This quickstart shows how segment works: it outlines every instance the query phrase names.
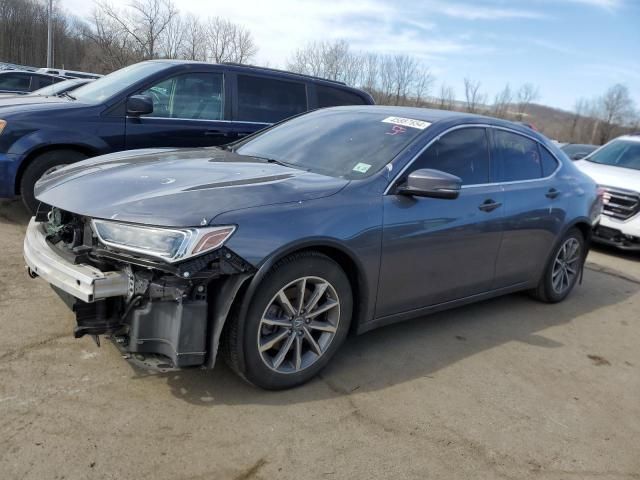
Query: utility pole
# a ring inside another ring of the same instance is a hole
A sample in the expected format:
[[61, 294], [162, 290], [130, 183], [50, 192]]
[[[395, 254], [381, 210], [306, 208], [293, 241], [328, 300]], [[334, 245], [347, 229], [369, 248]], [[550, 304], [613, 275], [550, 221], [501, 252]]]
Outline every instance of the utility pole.
[[47, 68], [53, 68], [53, 27], [52, 29], [53, 0], [48, 0], [48, 15], [47, 50], [47, 65], [46, 63]]

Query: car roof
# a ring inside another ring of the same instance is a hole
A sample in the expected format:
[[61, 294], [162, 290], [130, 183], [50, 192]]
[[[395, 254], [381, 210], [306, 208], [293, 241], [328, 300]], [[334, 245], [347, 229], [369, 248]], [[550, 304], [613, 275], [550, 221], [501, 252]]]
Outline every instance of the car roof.
[[624, 135], [616, 138], [613, 140], [628, 140], [636, 142], [640, 142], [640, 134], [633, 133], [633, 134]]
[[361, 96], [364, 95], [373, 103], [373, 100], [369, 93], [363, 90], [350, 86], [343, 82], [305, 74], [272, 68], [231, 62], [215, 63], [188, 60], [170, 59], [157, 59], [155, 60], [146, 60], [150, 62], [165, 63], [169, 65], [198, 65], [212, 67], [220, 67], [241, 72], [241, 71], [270, 75], [277, 77], [287, 77], [294, 80], [311, 81], [318, 84], [330, 86], [344, 90], [354, 92]]

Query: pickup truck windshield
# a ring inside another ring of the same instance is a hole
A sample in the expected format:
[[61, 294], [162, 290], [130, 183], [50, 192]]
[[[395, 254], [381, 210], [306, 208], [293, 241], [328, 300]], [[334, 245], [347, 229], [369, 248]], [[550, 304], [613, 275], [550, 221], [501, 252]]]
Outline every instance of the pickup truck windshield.
[[590, 155], [586, 160], [596, 163], [601, 164], [626, 168], [640, 170], [640, 141], [618, 139], [612, 142]]
[[74, 90], [73, 95], [76, 99], [84, 103], [95, 104], [99, 104], [113, 96], [119, 92], [127, 89], [133, 84], [146, 77], [167, 67], [167, 63], [157, 62], [143, 62], [123, 68], [105, 76]]
[[387, 113], [369, 112], [356, 109], [338, 109], [318, 110], [295, 118], [275, 127], [243, 143], [234, 150], [237, 154], [262, 158], [330, 176], [357, 179], [367, 177], [380, 170], [422, 133], [430, 124], [420, 120], [391, 116]]

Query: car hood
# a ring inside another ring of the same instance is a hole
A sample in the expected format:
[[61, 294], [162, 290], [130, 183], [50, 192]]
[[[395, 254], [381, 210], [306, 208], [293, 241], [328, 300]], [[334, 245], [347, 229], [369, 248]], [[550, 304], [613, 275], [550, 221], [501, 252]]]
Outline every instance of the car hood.
[[4, 97], [0, 97], [0, 117], [6, 113], [11, 113], [15, 110], [46, 110], [72, 107], [83, 107], [87, 105], [64, 97], [51, 96], [31, 95], [8, 95]]
[[242, 156], [216, 148], [194, 149], [150, 149], [129, 151], [96, 157], [69, 166], [47, 175], [36, 184], [35, 194], [39, 201], [74, 213], [91, 217], [152, 225], [181, 227], [207, 225], [218, 215], [233, 210], [291, 202], [300, 202], [331, 195], [343, 188], [349, 181], [291, 168], [252, 157]]
[[640, 192], [640, 170], [637, 170], [613, 166], [600, 164], [586, 160], [574, 161], [575, 166], [595, 180], [599, 185], [619, 188], [629, 190]]

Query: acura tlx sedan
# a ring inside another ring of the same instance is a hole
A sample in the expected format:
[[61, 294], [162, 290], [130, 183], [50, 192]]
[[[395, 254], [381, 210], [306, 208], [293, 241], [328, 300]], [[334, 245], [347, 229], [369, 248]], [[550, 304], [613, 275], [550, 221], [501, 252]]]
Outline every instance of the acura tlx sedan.
[[472, 115], [413, 108], [362, 106], [324, 109], [301, 115], [224, 148], [139, 150], [97, 157], [56, 170], [41, 179], [35, 191], [41, 207], [28, 226], [23, 253], [31, 276], [45, 279], [76, 314], [75, 337], [108, 335], [127, 357], [150, 368], [213, 367], [219, 350], [233, 370], [251, 383], [270, 390], [291, 387], [313, 378], [330, 360], [351, 330], [358, 333], [405, 319], [520, 290], [548, 303], [564, 300], [580, 278], [593, 227], [600, 220], [601, 200], [595, 183], [543, 136], [514, 123]]

